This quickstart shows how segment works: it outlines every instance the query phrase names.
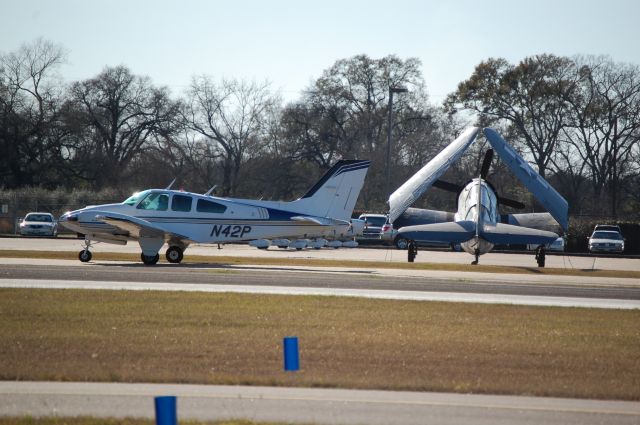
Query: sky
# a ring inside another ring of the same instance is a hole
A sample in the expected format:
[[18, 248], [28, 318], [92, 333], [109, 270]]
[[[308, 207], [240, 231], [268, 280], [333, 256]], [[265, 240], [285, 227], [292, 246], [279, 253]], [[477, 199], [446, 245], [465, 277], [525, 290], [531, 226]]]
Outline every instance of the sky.
[[67, 63], [58, 70], [66, 82], [93, 78], [107, 66], [126, 65], [134, 74], [149, 76], [156, 85], [169, 87], [174, 94], [181, 95], [194, 75], [209, 75], [215, 78], [233, 78], [271, 82], [274, 91], [279, 91], [285, 101], [298, 100], [302, 91], [338, 60], [363, 53], [375, 59], [394, 53], [403, 59], [415, 57], [421, 60], [423, 74], [432, 102], [439, 103], [463, 81], [469, 77], [478, 63], [491, 57], [502, 57], [515, 64], [527, 56], [544, 53], [563, 55], [609, 55], [614, 61], [640, 64], [640, 0], [539, 0], [531, 1], [483, 0], [414, 1], [408, 0], [320, 0], [235, 0], [231, 1], [161, 0], [0, 0], [0, 52], [8, 53], [39, 37], [62, 45], [68, 52]]

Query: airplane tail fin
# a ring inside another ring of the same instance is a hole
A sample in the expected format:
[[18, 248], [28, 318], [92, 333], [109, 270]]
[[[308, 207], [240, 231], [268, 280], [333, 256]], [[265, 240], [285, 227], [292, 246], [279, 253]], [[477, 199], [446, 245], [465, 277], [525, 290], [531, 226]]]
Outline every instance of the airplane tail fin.
[[291, 203], [293, 208], [300, 213], [346, 221], [350, 219], [370, 164], [369, 160], [340, 160], [329, 169], [314, 186], [309, 189], [305, 195]]

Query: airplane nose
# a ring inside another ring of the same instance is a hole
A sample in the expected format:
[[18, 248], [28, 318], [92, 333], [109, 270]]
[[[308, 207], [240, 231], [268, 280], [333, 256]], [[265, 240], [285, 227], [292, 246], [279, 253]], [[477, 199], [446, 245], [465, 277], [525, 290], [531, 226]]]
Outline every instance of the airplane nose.
[[67, 212], [60, 217], [58, 221], [61, 222], [68, 222], [66, 221], [73, 222], [78, 221], [78, 214], [70, 213], [72, 212]]

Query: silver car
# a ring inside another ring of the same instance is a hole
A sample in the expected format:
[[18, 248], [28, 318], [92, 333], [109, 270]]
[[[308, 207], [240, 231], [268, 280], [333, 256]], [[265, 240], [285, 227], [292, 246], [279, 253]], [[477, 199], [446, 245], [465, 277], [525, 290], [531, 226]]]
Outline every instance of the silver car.
[[20, 229], [20, 234], [23, 236], [57, 236], [57, 223], [52, 214], [41, 212], [31, 212], [26, 215], [19, 225]]
[[612, 231], [596, 230], [591, 236], [588, 243], [590, 252], [611, 252], [620, 253], [624, 252], [625, 245], [623, 236], [618, 231]]

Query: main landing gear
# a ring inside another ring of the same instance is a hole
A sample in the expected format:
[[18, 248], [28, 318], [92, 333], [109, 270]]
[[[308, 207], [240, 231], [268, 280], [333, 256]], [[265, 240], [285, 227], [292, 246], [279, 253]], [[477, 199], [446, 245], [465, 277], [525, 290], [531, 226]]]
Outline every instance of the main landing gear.
[[181, 262], [183, 258], [183, 249], [177, 246], [170, 246], [167, 250], [165, 254], [166, 258], [169, 263], [174, 263], [176, 264]]
[[[173, 245], [167, 249], [165, 254], [166, 260], [170, 263], [176, 264], [180, 263], [183, 259], [183, 248]], [[148, 256], [141, 252], [141, 259], [145, 265], [155, 265], [159, 260], [159, 254], [155, 254], [154, 256]]]
[[416, 255], [417, 257], [418, 249], [417, 244], [415, 241], [411, 240], [408, 245], [407, 247], [408, 257], [408, 262], [414, 262]]
[[541, 245], [536, 248], [535, 253], [535, 258], [539, 267], [545, 267], [546, 253], [546, 249], [544, 245]]
[[141, 253], [141, 258], [142, 262], [146, 265], [155, 265], [159, 260], [159, 254], [155, 254], [154, 256], [148, 256], [143, 253]]

